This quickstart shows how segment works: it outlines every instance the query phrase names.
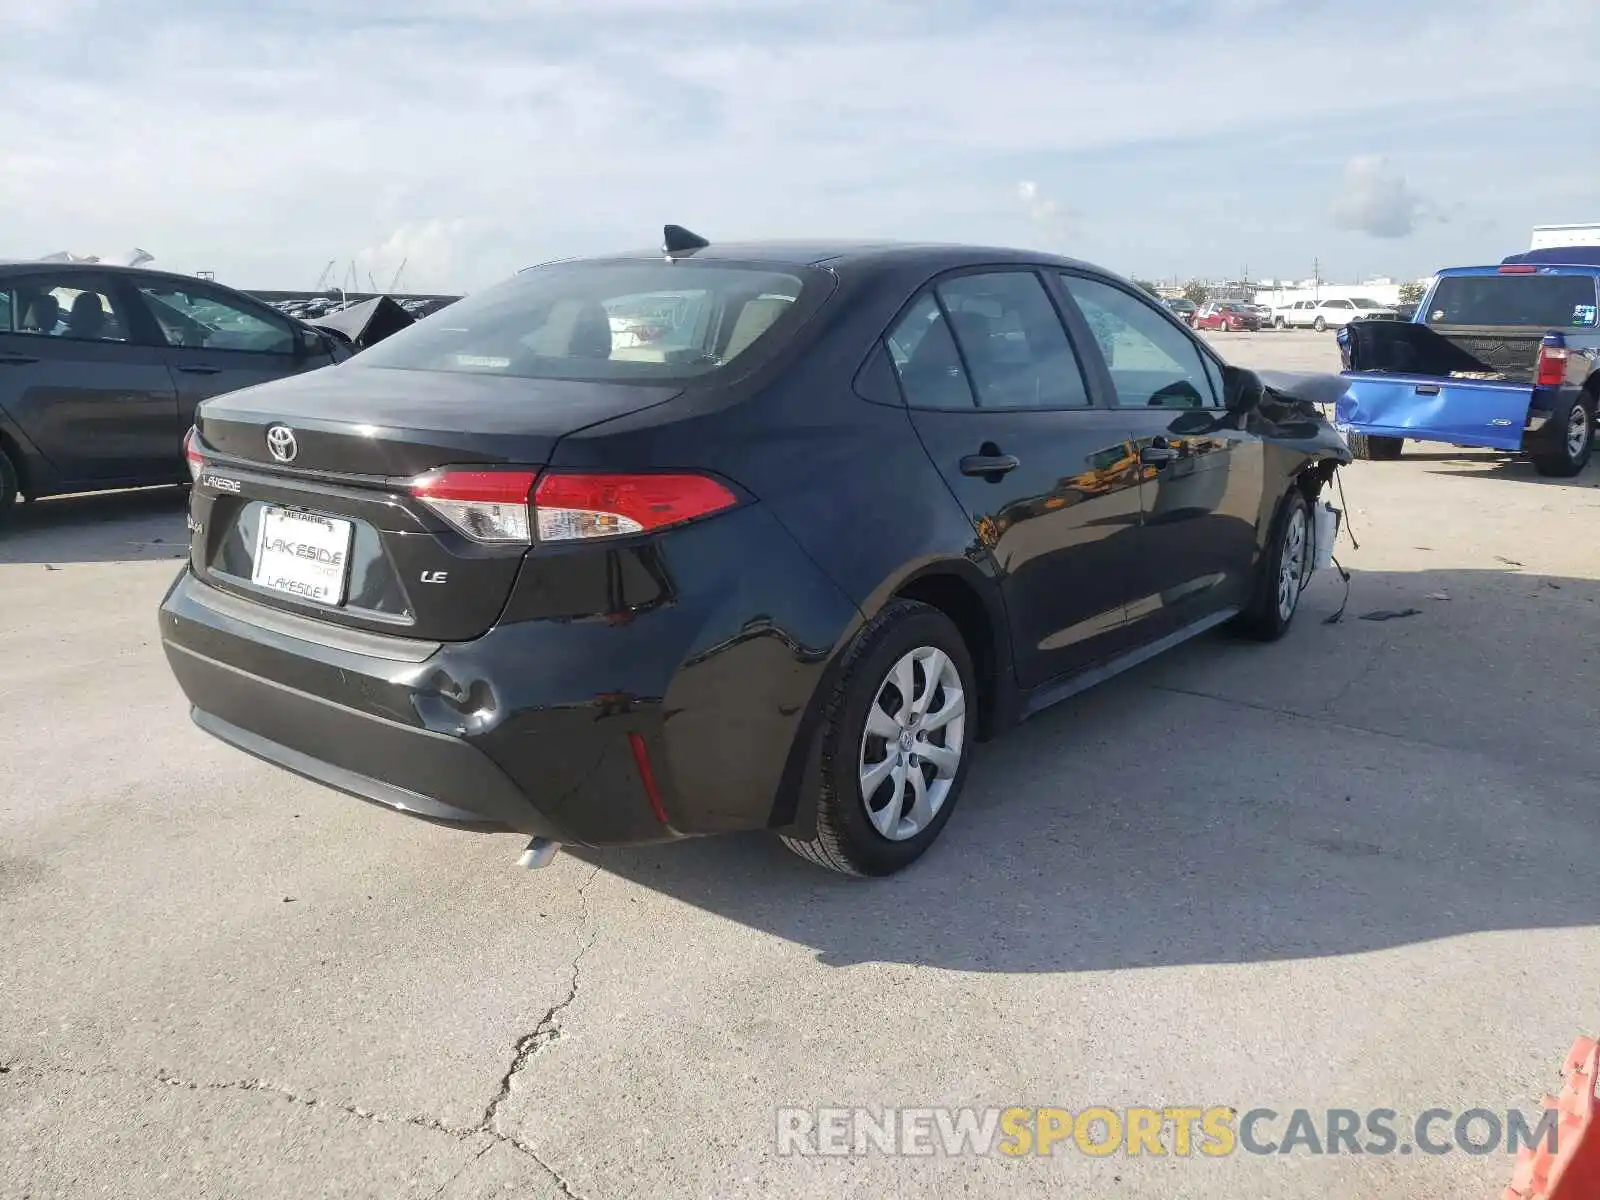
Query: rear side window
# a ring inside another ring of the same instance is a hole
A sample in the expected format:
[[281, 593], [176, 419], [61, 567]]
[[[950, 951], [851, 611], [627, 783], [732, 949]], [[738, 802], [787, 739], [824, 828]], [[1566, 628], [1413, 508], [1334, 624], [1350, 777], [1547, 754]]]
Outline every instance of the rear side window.
[[954, 339], [940, 307], [932, 294], [924, 293], [889, 333], [886, 343], [908, 405], [915, 408], [932, 409], [971, 409], [975, 401]]
[[1442, 276], [1428, 302], [1426, 320], [1428, 324], [1558, 328], [1593, 327], [1597, 324], [1596, 279], [1581, 275], [1493, 275], [1485, 276]]
[[1090, 405], [1082, 370], [1059, 317], [1039, 278], [1031, 272], [1012, 271], [958, 276], [939, 284], [937, 290], [949, 317], [981, 408], [1082, 408]]
[[124, 342], [129, 340], [128, 323], [121, 304], [109, 282], [101, 277], [76, 272], [69, 274], [28, 276], [18, 279], [3, 295], [10, 319], [3, 328], [17, 333], [75, 341]]
[[683, 381], [712, 374], [734, 363], [749, 365], [775, 351], [792, 335], [827, 284], [792, 273], [759, 267], [660, 261], [650, 262], [556, 264], [523, 272], [511, 280], [457, 302], [430, 319], [401, 331], [351, 360], [368, 366], [517, 377], [647, 383]]

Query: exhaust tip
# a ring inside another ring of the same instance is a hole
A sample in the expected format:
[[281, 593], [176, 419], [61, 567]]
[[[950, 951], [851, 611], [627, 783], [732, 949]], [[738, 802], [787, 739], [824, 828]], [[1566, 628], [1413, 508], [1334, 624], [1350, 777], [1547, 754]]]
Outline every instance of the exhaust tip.
[[561, 843], [540, 837], [533, 837], [519, 858], [517, 865], [522, 868], [530, 870], [547, 867], [561, 848]]

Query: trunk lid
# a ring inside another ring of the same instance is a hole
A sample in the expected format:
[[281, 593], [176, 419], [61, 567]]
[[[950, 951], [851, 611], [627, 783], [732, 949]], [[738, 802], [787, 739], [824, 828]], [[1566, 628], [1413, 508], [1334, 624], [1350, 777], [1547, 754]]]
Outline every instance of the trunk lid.
[[1348, 389], [1335, 406], [1335, 426], [1340, 430], [1509, 450], [1520, 450], [1533, 390], [1530, 384], [1473, 380], [1453, 380], [1430, 376], [1356, 375], [1348, 377]]
[[[195, 420], [205, 446], [221, 457], [296, 471], [407, 478], [445, 464], [492, 463], [543, 464], [558, 439], [581, 428], [662, 403], [681, 393], [682, 387], [524, 378], [369, 367], [351, 362], [215, 397], [203, 403]], [[279, 463], [268, 450], [267, 428], [281, 424], [293, 431], [296, 454], [290, 464]]]
[[[681, 386], [580, 382], [367, 367], [351, 363], [212, 398], [197, 413], [199, 468], [191, 506], [191, 566], [211, 585], [271, 607], [302, 613], [330, 623], [434, 641], [460, 641], [480, 636], [499, 618], [528, 546], [522, 543], [485, 544], [463, 535], [410, 493], [409, 480], [442, 466], [542, 468], [562, 437], [595, 424], [665, 403], [682, 392]], [[273, 455], [268, 433], [287, 429], [290, 440], [276, 439], [287, 461]]]

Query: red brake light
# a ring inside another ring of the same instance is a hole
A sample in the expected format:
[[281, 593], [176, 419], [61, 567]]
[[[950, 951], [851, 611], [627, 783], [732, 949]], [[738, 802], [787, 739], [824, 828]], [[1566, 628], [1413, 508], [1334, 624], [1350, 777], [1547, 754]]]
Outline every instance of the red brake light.
[[184, 454], [192, 482], [197, 482], [204, 467], [204, 459], [198, 447], [198, 433], [195, 427], [191, 426], [184, 438]]
[[1558, 386], [1565, 383], [1569, 353], [1565, 348], [1547, 345], [1541, 346], [1537, 367], [1536, 382], [1537, 386]]
[[457, 530], [476, 541], [486, 543], [529, 543], [531, 539], [529, 499], [537, 472], [529, 470], [461, 469], [446, 468], [411, 481], [410, 493]]
[[639, 474], [547, 473], [539, 479], [533, 498], [539, 540], [549, 542], [621, 536], [658, 530], [732, 507], [738, 500], [728, 488], [710, 477], [691, 474]]
[[1512, 264], [1508, 265], [1503, 265], [1498, 268], [1499, 273], [1506, 274], [1531, 274], [1536, 273], [1537, 268], [1533, 265], [1523, 264]]

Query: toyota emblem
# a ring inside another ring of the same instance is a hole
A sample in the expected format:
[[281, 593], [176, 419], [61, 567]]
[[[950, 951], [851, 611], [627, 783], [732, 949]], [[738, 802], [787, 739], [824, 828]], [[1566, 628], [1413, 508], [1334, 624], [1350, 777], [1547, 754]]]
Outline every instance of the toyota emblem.
[[294, 431], [285, 425], [278, 424], [269, 427], [266, 434], [267, 447], [273, 459], [284, 464], [293, 462], [298, 452], [297, 440]]

